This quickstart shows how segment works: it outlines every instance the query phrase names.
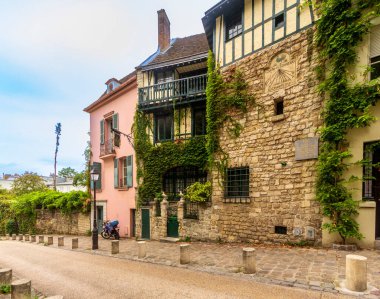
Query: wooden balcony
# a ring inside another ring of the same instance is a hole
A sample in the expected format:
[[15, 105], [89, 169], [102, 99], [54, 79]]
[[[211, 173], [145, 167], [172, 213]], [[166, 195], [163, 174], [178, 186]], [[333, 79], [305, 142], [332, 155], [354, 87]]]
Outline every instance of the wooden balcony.
[[173, 103], [174, 100], [176, 103], [188, 103], [205, 99], [206, 88], [207, 84], [207, 74], [195, 76], [155, 85], [139, 88], [139, 108], [143, 110], [157, 108], [167, 104]]
[[114, 139], [112, 138], [110, 139], [105, 141], [104, 144], [100, 144], [100, 158], [102, 159], [113, 158], [117, 155], [116, 154], [114, 146]]

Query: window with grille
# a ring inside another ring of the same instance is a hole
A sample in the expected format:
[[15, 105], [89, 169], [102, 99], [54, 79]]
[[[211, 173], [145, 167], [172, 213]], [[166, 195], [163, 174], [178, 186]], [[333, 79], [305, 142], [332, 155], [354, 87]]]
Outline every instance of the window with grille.
[[249, 197], [249, 167], [241, 167], [239, 168], [233, 168], [227, 169], [225, 187], [225, 197], [230, 198], [236, 198]]
[[169, 200], [178, 200], [180, 196], [178, 196], [180, 192], [184, 192], [186, 188], [196, 182], [206, 183], [207, 179], [207, 172], [204, 171], [196, 167], [176, 167], [166, 172], [163, 178], [163, 188], [164, 192], [169, 196]]
[[369, 200], [376, 199], [380, 199], [380, 165], [379, 167], [380, 159], [380, 146], [379, 142], [374, 142], [370, 143], [364, 143], [364, 159], [365, 163], [363, 169], [363, 198]]
[[239, 10], [234, 13], [230, 15], [225, 16], [226, 28], [226, 41], [230, 40], [239, 35], [242, 34], [243, 29], [242, 18], [242, 12]]

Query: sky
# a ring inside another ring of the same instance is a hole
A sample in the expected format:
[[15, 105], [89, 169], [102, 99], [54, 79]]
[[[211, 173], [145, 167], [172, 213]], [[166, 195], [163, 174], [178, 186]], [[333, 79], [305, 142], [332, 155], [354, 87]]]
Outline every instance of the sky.
[[4, 173], [12, 174], [30, 171], [43, 175], [48, 175], [54, 171], [55, 134], [55, 125], [60, 122], [62, 126], [57, 162], [59, 170], [64, 167], [71, 167], [79, 171], [84, 168], [84, 150], [89, 139], [89, 115], [82, 110], [100, 97], [105, 89], [105, 82], [112, 77], [121, 79], [157, 50], [157, 10], [165, 9], [171, 22], [171, 37], [183, 37], [204, 32], [201, 20], [205, 12], [220, 0], [32, 0], [0, 0], [0, 176]]

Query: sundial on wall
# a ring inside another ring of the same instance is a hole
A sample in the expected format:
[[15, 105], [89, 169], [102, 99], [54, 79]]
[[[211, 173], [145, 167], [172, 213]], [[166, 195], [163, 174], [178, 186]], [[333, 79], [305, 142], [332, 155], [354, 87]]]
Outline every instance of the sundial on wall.
[[275, 91], [283, 88], [288, 87], [296, 83], [297, 77], [296, 70], [297, 72], [296, 66], [296, 62], [290, 59], [290, 56], [286, 53], [280, 53], [272, 59], [269, 69], [265, 72], [264, 76], [265, 86], [265, 92]]

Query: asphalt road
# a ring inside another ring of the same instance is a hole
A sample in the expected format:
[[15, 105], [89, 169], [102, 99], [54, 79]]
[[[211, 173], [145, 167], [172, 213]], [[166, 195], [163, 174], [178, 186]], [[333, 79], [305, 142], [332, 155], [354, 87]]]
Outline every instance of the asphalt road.
[[74, 298], [196, 298], [301, 298], [345, 298], [338, 295], [257, 283], [248, 278], [242, 279], [225, 276], [221, 276], [179, 268], [152, 264], [65, 250], [15, 241], [0, 241], [0, 268], [12, 268], [14, 275], [20, 278], [30, 278], [34, 288], [47, 295], [63, 295], [65, 299]]

